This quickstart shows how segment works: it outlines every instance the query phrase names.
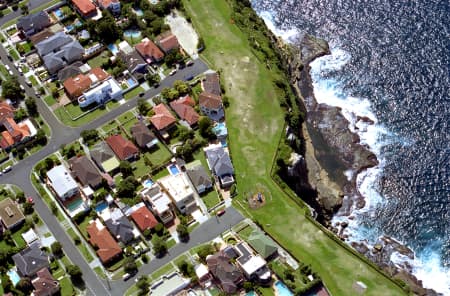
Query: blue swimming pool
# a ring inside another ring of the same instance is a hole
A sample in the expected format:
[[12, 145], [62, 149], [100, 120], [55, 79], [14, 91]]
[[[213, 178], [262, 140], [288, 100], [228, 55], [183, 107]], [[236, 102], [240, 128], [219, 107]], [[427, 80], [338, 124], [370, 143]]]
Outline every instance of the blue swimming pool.
[[130, 88], [131, 87], [132, 87], [138, 84], [133, 78], [129, 78], [128, 77], [127, 82]]
[[180, 174], [180, 172], [177, 166], [173, 164], [168, 167], [169, 171], [172, 175], [177, 175], [179, 172]]
[[74, 28], [74, 26], [73, 25], [69, 25], [64, 28], [68, 31], [66, 32], [71, 32]]
[[250, 291], [246, 293], [245, 296], [257, 296], [257, 295], [254, 291]]
[[101, 212], [107, 208], [108, 208], [108, 203], [106, 202], [103, 202], [99, 203], [97, 206], [96, 204], [95, 210], [97, 213]]
[[225, 123], [221, 122], [223, 123], [219, 123], [212, 128], [212, 131], [219, 137], [223, 137], [227, 136], [227, 129]]
[[143, 184], [144, 187], [148, 188], [152, 186], [154, 184], [152, 180], [148, 179], [144, 181]]
[[61, 9], [59, 8], [55, 10], [54, 13], [57, 18], [60, 19], [64, 17], [64, 15]]
[[83, 202], [84, 201], [80, 198], [77, 199], [66, 205], [66, 208], [71, 212], [75, 211]]
[[113, 55], [116, 55], [119, 51], [118, 47], [114, 44], [110, 44], [107, 46], [110, 51], [111, 51]]
[[139, 38], [141, 36], [141, 32], [136, 30], [128, 30], [124, 31], [124, 36], [128, 38]]
[[12, 269], [8, 271], [7, 274], [9, 277], [14, 286], [20, 281], [20, 277], [15, 269]]
[[280, 296], [294, 296], [294, 295], [284, 283], [280, 281], [277, 281], [275, 284], [275, 286], [276, 294]]

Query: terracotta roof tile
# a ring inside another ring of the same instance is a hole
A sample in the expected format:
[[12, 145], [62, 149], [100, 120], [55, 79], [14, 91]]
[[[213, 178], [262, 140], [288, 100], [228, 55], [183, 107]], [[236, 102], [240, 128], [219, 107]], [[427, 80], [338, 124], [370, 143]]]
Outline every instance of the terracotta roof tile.
[[212, 93], [202, 92], [199, 97], [199, 104], [204, 107], [210, 109], [217, 109], [221, 107], [222, 103], [221, 97]]
[[122, 135], [118, 134], [119, 135], [113, 135], [108, 137], [106, 140], [107, 143], [114, 152], [119, 159], [121, 160], [125, 160], [133, 156], [134, 155], [139, 153], [139, 151], [137, 147], [130, 141], [124, 138]]
[[151, 123], [154, 125], [157, 130], [161, 130], [167, 127], [176, 122], [176, 118], [173, 116], [165, 105], [161, 103], [153, 108], [155, 115], [153, 115], [150, 119]]
[[151, 229], [155, 227], [158, 223], [158, 222], [154, 216], [148, 209], [146, 206], [142, 206], [142, 207], [135, 211], [131, 214], [131, 217], [141, 231], [143, 231], [147, 229]]
[[186, 104], [186, 100], [181, 101], [177, 100], [171, 102], [170, 105], [172, 108], [182, 120], [185, 120], [190, 126], [195, 125], [198, 121], [200, 116], [199, 115], [190, 104]]
[[86, 230], [89, 235], [90, 239], [90, 243], [98, 248], [96, 252], [103, 263], [110, 261], [112, 259], [123, 252], [119, 245], [114, 239], [109, 232], [105, 226], [101, 229], [97, 228], [97, 223], [101, 223], [98, 221], [96, 222], [91, 222], [86, 228]]
[[164, 56], [164, 54], [152, 41], [147, 38], [144, 38], [140, 43], [135, 46], [136, 49], [143, 58], [146, 59], [150, 58], [156, 61], [160, 61]]
[[73, 4], [77, 7], [80, 12], [85, 15], [88, 15], [96, 10], [96, 6], [89, 0], [72, 0]]
[[179, 47], [179, 43], [177, 38], [176, 36], [172, 34], [164, 38], [159, 41], [159, 44], [164, 51], [167, 52], [171, 50]]

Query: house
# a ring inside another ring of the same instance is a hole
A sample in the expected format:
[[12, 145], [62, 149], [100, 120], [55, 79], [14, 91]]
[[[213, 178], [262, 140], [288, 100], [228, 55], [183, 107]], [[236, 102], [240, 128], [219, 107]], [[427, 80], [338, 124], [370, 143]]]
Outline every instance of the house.
[[194, 192], [191, 186], [189, 181], [184, 173], [174, 175], [170, 175], [162, 178], [158, 181], [161, 186], [168, 194], [179, 211], [183, 214], [187, 213], [189, 214], [197, 209], [197, 205], [194, 196]]
[[220, 96], [221, 94], [220, 80], [219, 75], [217, 72], [209, 71], [205, 74], [205, 78], [202, 80], [201, 85], [204, 92], [216, 95], [216, 96]]
[[73, 6], [78, 13], [85, 18], [88, 18], [93, 17], [97, 15], [96, 7], [92, 1], [88, 0], [71, 0]]
[[149, 39], [147, 37], [143, 39], [142, 40], [142, 41], [135, 46], [136, 50], [148, 64], [152, 63], [156, 63], [162, 61], [164, 57], [164, 53], [160, 50], [158, 46]]
[[278, 254], [278, 247], [276, 243], [264, 233], [258, 230], [254, 230], [250, 235], [247, 240], [248, 244], [259, 254], [265, 259], [268, 260], [274, 257]]
[[118, 159], [107, 143], [101, 142], [95, 145], [90, 151], [90, 155], [92, 159], [100, 169], [102, 171], [109, 174], [114, 174], [118, 170], [120, 163]]
[[88, 227], [87, 225], [86, 230], [89, 236], [89, 240], [92, 245], [96, 250], [97, 255], [99, 256], [100, 260], [103, 264], [107, 264], [111, 262], [122, 254], [122, 250], [117, 242], [116, 242], [107, 229], [100, 221], [99, 219], [95, 219], [97, 220], [90, 221]]
[[121, 10], [121, 5], [119, 0], [97, 0], [98, 6], [103, 9], [111, 11], [111, 13], [116, 14], [114, 15], [120, 14]]
[[[106, 71], [99, 67], [93, 69], [87, 74], [79, 74], [75, 76], [69, 78], [64, 81], [63, 85], [67, 94], [71, 99], [75, 99], [81, 96], [84, 92], [88, 90], [92, 87], [98, 84], [106, 79], [110, 77], [110, 76]], [[60, 71], [60, 72], [67, 68], [67, 67]]]
[[133, 220], [141, 232], [142, 232], [148, 229], [152, 229], [159, 223], [154, 216], [150, 211], [145, 205], [144, 203], [141, 203], [140, 207], [137, 209], [130, 215]]
[[202, 288], [207, 288], [211, 286], [212, 284], [212, 276], [209, 272], [207, 266], [204, 265], [204, 264], [200, 264], [196, 266], [195, 267], [194, 269], [199, 283]]
[[37, 130], [29, 119], [27, 119], [17, 124], [14, 119], [14, 110], [12, 106], [5, 102], [0, 102], [0, 126], [4, 126], [5, 130], [1, 132], [0, 143], [0, 147], [6, 150], [8, 150], [16, 145], [25, 141], [37, 134]]
[[236, 266], [231, 263], [231, 258], [227, 256], [227, 254], [221, 251], [213, 255], [208, 255], [206, 258], [207, 265], [209, 270], [212, 274], [217, 280], [220, 285], [221, 289], [227, 294], [233, 294], [237, 292], [239, 288], [243, 283], [245, 279], [243, 273]]
[[84, 186], [89, 186], [94, 189], [97, 189], [102, 183], [103, 178], [99, 171], [87, 156], [75, 156], [69, 160], [70, 167], [76, 179]]
[[46, 39], [36, 44], [35, 46], [39, 55], [43, 61], [45, 66], [50, 74], [54, 74], [65, 66], [82, 59], [85, 53], [84, 49], [79, 42], [63, 32], [59, 32]]
[[208, 174], [205, 169], [201, 164], [202, 163], [199, 163], [195, 166], [189, 167], [187, 170], [187, 174], [199, 194], [201, 194], [211, 189], [213, 185], [211, 178]]
[[86, 107], [94, 103], [99, 104], [104, 104], [111, 100], [118, 100], [122, 99], [122, 89], [115, 79], [109, 78], [100, 84], [85, 92], [84, 92], [82, 96], [78, 98], [78, 102], [80, 107]]
[[10, 229], [10, 230], [20, 225], [25, 221], [25, 217], [21, 210], [19, 208], [17, 204], [13, 202], [10, 198], [7, 198], [1, 201], [0, 202], [0, 219], [5, 228]]
[[116, 239], [124, 244], [128, 244], [140, 235], [135, 231], [133, 226], [127, 218], [125, 217], [120, 209], [116, 209], [110, 213], [109, 219], [106, 219], [105, 222], [106, 226], [110, 232]]
[[39, 12], [21, 17], [18, 21], [17, 24], [17, 29], [21, 31], [27, 38], [39, 32], [52, 24], [48, 14], [44, 11], [39, 11]]
[[129, 73], [135, 77], [138, 81], [142, 81], [145, 77], [145, 75], [148, 71], [147, 64], [141, 56], [137, 51], [133, 49], [134, 50], [128, 51], [122, 51], [121, 49], [117, 55], [126, 65]]
[[131, 160], [136, 158], [139, 152], [138, 148], [130, 141], [124, 138], [121, 134], [116, 134], [118, 135], [113, 135], [106, 138], [106, 142], [114, 152], [119, 159], [122, 160]]
[[185, 121], [186, 122], [191, 126], [195, 126], [198, 122], [200, 116], [199, 115], [194, 109], [195, 103], [189, 96], [185, 96], [185, 97], [180, 98], [171, 102], [170, 103], [171, 108], [174, 110], [180, 119]]
[[18, 272], [21, 277], [28, 277], [33, 278], [39, 270], [49, 267], [49, 258], [47, 254], [43, 251], [36, 245], [33, 245], [12, 256], [12, 258], [16, 266]]
[[133, 138], [136, 143], [141, 149], [145, 149], [145, 148], [149, 149], [158, 144], [158, 140], [155, 136], [148, 128], [145, 124], [141, 122], [137, 122], [134, 126], [131, 127], [131, 131]]
[[150, 207], [154, 214], [159, 217], [163, 224], [167, 224], [173, 221], [175, 217], [171, 207], [172, 202], [166, 192], [162, 190], [159, 184], [155, 183], [151, 187], [142, 189], [141, 194], [143, 200], [149, 203]]
[[22, 233], [21, 235], [27, 245], [30, 246], [33, 244], [38, 244], [36, 245], [40, 246], [40, 240], [38, 236], [35, 231], [31, 228], [27, 231]]
[[229, 155], [221, 145], [217, 145], [212, 147], [204, 149], [206, 156], [208, 165], [212, 173], [217, 176], [219, 180], [222, 187], [228, 187], [230, 186], [235, 182], [233, 177], [234, 173], [234, 168], [231, 161]]
[[222, 100], [220, 96], [219, 95], [211, 94], [213, 93], [202, 92], [199, 96], [199, 103], [201, 111], [207, 116], [211, 119], [215, 121], [218, 121], [224, 117], [224, 113], [222, 104]]
[[68, 79], [72, 77], [74, 77], [82, 73], [81, 67], [84, 65], [83, 62], [79, 61], [77, 61], [65, 67], [58, 72], [57, 76], [59, 81], [65, 82]]
[[53, 190], [56, 194], [63, 202], [78, 194], [79, 194], [79, 188], [76, 182], [71, 175], [64, 165], [61, 164], [52, 168], [52, 169], [47, 172], [47, 176], [49, 184]]
[[272, 275], [270, 271], [267, 266], [267, 262], [258, 254], [257, 255], [253, 254], [249, 246], [245, 242], [240, 242], [233, 247], [239, 255], [236, 259], [237, 264], [241, 269], [248, 280], [256, 281], [262, 284], [270, 284]]
[[153, 125], [159, 132], [163, 134], [165, 133], [176, 124], [176, 119], [169, 110], [163, 103], [161, 103], [154, 107], [153, 108], [155, 115], [154, 115], [150, 117], [150, 120]]
[[170, 33], [166, 36], [161, 36], [157, 38], [157, 42], [159, 46], [166, 54], [174, 50], [180, 49], [179, 48], [180, 46], [178, 40], [176, 36]]
[[34, 289], [33, 291], [33, 295], [36, 296], [51, 296], [56, 294], [60, 292], [60, 287], [59, 283], [52, 275], [47, 268], [41, 268], [36, 274], [36, 278], [31, 281], [31, 283]]

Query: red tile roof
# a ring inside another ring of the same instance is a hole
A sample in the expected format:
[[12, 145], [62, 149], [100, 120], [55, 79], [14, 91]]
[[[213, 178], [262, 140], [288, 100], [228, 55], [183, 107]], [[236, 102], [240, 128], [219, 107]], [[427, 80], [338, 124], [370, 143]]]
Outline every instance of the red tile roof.
[[81, 96], [83, 92], [84, 92], [91, 88], [91, 85], [99, 81], [102, 81], [109, 77], [108, 73], [99, 67], [93, 69], [87, 74], [80, 74], [76, 76], [66, 79], [63, 84], [66, 91], [70, 97], [75, 98]]
[[222, 103], [221, 97], [212, 93], [202, 92], [199, 97], [199, 104], [204, 107], [210, 109], [218, 109], [221, 107]]
[[159, 43], [160, 47], [166, 52], [170, 51], [179, 47], [179, 43], [177, 38], [176, 36], [172, 34], [160, 40]]
[[96, 11], [96, 6], [89, 0], [72, 0], [73, 3], [80, 12], [85, 16], [86, 16]]
[[7, 103], [5, 102], [0, 102], [0, 122], [2, 122], [7, 118], [13, 118], [14, 116], [14, 108]]
[[98, 2], [101, 7], [106, 9], [107, 8], [112, 4], [110, 3], [114, 3], [120, 1], [118, 0], [98, 0]]
[[14, 144], [20, 142], [24, 138], [30, 136], [30, 131], [28, 126], [24, 123], [17, 124], [13, 118], [9, 117], [5, 117], [5, 119], [0, 123], [7, 129], [1, 133], [0, 146], [5, 149]]
[[156, 61], [160, 61], [164, 56], [164, 54], [152, 41], [145, 37], [142, 41], [135, 46], [136, 49], [143, 58], [146, 59], [150, 58]]
[[32, 281], [32, 284], [34, 288], [33, 294], [36, 296], [41, 296], [52, 295], [58, 291], [59, 289], [59, 283], [52, 275], [47, 268], [43, 268], [36, 273], [37, 277], [37, 278]]
[[175, 123], [176, 121], [175, 117], [171, 114], [167, 107], [162, 103], [153, 108], [155, 115], [153, 115], [150, 119], [151, 123], [154, 125], [157, 130], [161, 130]]
[[199, 115], [189, 103], [188, 101], [184, 100], [176, 100], [169, 103], [172, 108], [182, 120], [185, 120], [190, 126], [195, 125], [198, 121], [200, 116]]
[[108, 137], [106, 140], [107, 143], [114, 152], [119, 159], [122, 160], [126, 160], [139, 153], [139, 151], [137, 147], [130, 141], [126, 139], [120, 134], [116, 135], [113, 135]]
[[151, 229], [155, 227], [158, 223], [158, 222], [154, 216], [148, 209], [146, 206], [142, 206], [131, 214], [131, 217], [141, 231], [143, 231], [147, 229]]
[[101, 223], [93, 221], [86, 227], [87, 234], [88, 232], [90, 239], [90, 243], [94, 246], [98, 248], [96, 252], [102, 262], [102, 263], [106, 263], [123, 252], [119, 245], [114, 239], [104, 225], [100, 230], [97, 226], [97, 223]]

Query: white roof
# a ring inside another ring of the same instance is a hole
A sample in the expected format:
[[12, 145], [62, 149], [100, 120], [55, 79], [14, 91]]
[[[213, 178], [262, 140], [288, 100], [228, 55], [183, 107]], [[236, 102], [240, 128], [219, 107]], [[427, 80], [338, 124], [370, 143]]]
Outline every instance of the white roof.
[[118, 84], [113, 78], [110, 78], [97, 86], [85, 92], [84, 95], [87, 98], [98, 93], [103, 93], [101, 92], [107, 91], [114, 95], [115, 94], [122, 91], [121, 87]]
[[171, 203], [171, 201], [169, 197], [164, 193], [161, 194], [151, 199], [152, 204], [155, 210], [158, 214], [164, 213], [166, 211], [170, 210], [169, 206]]
[[197, 276], [199, 279], [208, 274], [208, 272], [209, 272], [207, 267], [203, 264], [200, 264], [195, 267], [195, 272]]
[[242, 263], [242, 267], [246, 273], [250, 275], [257, 271], [259, 269], [265, 266], [266, 264], [266, 262], [261, 256], [257, 255], [258, 256], [253, 256], [247, 261], [243, 264]]
[[182, 173], [175, 175], [170, 175], [159, 180], [163, 186], [168, 192], [175, 202], [179, 202], [192, 195], [193, 195], [193, 190], [188, 180], [184, 173]]
[[54, 167], [49, 171], [47, 172], [47, 176], [51, 183], [53, 188], [58, 195], [59, 196], [64, 196], [68, 192], [79, 187], [65, 166], [61, 164], [61, 165]]
[[27, 245], [29, 245], [33, 242], [39, 239], [37, 235], [33, 229], [29, 229], [28, 231], [21, 234], [23, 238]]
[[86, 186], [82, 188], [83, 193], [87, 196], [90, 196], [94, 194], [94, 193], [93, 189], [89, 186]]
[[128, 54], [133, 51], [133, 49], [129, 44], [127, 41], [123, 41], [118, 44], [119, 49], [126, 54]]

